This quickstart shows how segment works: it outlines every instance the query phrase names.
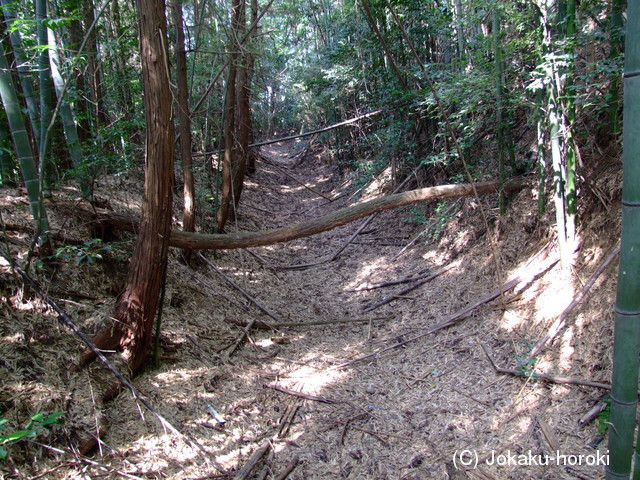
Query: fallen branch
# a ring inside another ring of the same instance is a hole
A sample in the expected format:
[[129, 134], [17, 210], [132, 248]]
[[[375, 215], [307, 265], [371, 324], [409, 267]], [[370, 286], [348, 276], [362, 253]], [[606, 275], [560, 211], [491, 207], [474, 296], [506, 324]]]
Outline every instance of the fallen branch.
[[400, 279], [372, 284], [368, 284], [362, 285], [354, 289], [344, 290], [347, 292], [354, 292], [365, 291], [392, 286], [400, 284], [408, 283], [425, 278], [433, 274], [434, 273], [430, 271], [422, 272], [412, 276], [406, 277]]
[[[414, 190], [390, 195], [375, 199], [342, 209], [320, 217], [289, 226], [268, 230], [247, 233], [225, 234], [206, 234], [172, 231], [169, 242], [170, 246], [181, 248], [190, 248], [195, 250], [210, 249], [231, 249], [270, 245], [306, 237], [336, 228], [372, 214], [416, 203], [439, 199], [473, 195], [472, 185], [464, 184], [458, 185], [445, 185]], [[497, 193], [501, 190], [500, 182], [482, 182], [475, 185], [478, 194]], [[507, 191], [522, 189], [527, 183], [520, 181], [505, 183], [503, 188]], [[341, 249], [333, 258], [342, 251]]]
[[556, 375], [536, 373], [535, 372], [527, 373], [522, 370], [502, 368], [497, 365], [485, 345], [481, 343], [481, 345], [489, 361], [497, 373], [506, 374], [525, 378], [528, 380], [538, 380], [550, 383], [563, 384], [569, 384], [597, 388], [607, 390], [611, 390], [611, 385], [603, 383], [589, 381]]
[[240, 344], [245, 338], [248, 338], [248, 333], [252, 327], [255, 321], [256, 320], [251, 320], [248, 324], [243, 330], [241, 334], [236, 340], [234, 344], [230, 347], [228, 352], [226, 354], [227, 360], [233, 354]]
[[[270, 325], [258, 320], [253, 321], [252, 329], [253, 328], [265, 330], [270, 329], [279, 329], [283, 327], [299, 327], [325, 325], [331, 325], [351, 323], [366, 322], [377, 320], [388, 320], [394, 318], [393, 316], [379, 316], [381, 317], [365, 318], [346, 318], [327, 320], [321, 320], [301, 322], [278, 322], [280, 323]], [[225, 322], [244, 327], [245, 327], [251, 322], [232, 318], [224, 318]]]
[[377, 115], [383, 113], [383, 110], [378, 110], [357, 117], [334, 124], [323, 128], [299, 134], [266, 141], [250, 144], [249, 147], [257, 147], [282, 142], [314, 135], [328, 131], [346, 125], [357, 122], [357, 121]]
[[[264, 146], [296, 139], [319, 134], [346, 125], [356, 122], [363, 119], [383, 113], [383, 110], [379, 110], [347, 120], [338, 123], [319, 129], [294, 135], [253, 143], [247, 146], [251, 148]], [[192, 157], [198, 157], [216, 154], [221, 151], [217, 150], [215, 151], [210, 151], [202, 153], [193, 154]], [[222, 72], [228, 63], [223, 66]], [[216, 81], [218, 77], [218, 75], [212, 83]], [[196, 107], [200, 105], [199, 103]]]
[[559, 262], [559, 258], [555, 257], [546, 260], [541, 267], [534, 272], [527, 272], [527, 268], [532, 262], [541, 252], [540, 250], [523, 268], [523, 272], [518, 274], [498, 288], [493, 290], [487, 295], [458, 311], [439, 323], [431, 327], [425, 332], [398, 343], [377, 350], [371, 353], [340, 364], [333, 368], [343, 368], [354, 363], [373, 357], [385, 352], [402, 346], [448, 327], [462, 320], [479, 307], [493, 300], [522, 283], [528, 284], [543, 274]]
[[301, 398], [322, 403], [331, 404], [340, 403], [338, 401], [324, 397], [316, 396], [286, 389], [277, 385], [263, 384], [264, 388], [269, 388], [282, 393]]
[[300, 459], [298, 455], [294, 455], [290, 460], [289, 462], [281, 474], [278, 475], [275, 480], [284, 480], [290, 475], [300, 462]]
[[[444, 185], [414, 190], [385, 196], [335, 211], [329, 214], [292, 225], [269, 230], [229, 234], [207, 234], [188, 232], [172, 231], [169, 241], [170, 246], [184, 249], [203, 250], [235, 249], [270, 245], [306, 237], [336, 228], [372, 214], [412, 204], [446, 198], [452, 198], [473, 195], [473, 187], [467, 183], [457, 185]], [[137, 231], [139, 219], [99, 209], [94, 210], [79, 204], [74, 211], [86, 214], [98, 224], [133, 232]], [[498, 193], [501, 189], [505, 191], [512, 191], [524, 188], [528, 183], [516, 179], [501, 186], [500, 182], [482, 182], [474, 185], [478, 194]], [[333, 255], [333, 260], [346, 246]]]
[[199, 341], [189, 334], [186, 334], [185, 337], [197, 348], [201, 355], [206, 361], [215, 366], [215, 362], [212, 359], [209, 353], [199, 342]]
[[545, 336], [539, 340], [530, 353], [527, 361], [531, 360], [539, 354], [544, 349], [546, 344], [554, 339], [557, 335], [564, 327], [568, 317], [575, 307], [582, 301], [584, 297], [593, 286], [598, 278], [618, 255], [620, 251], [620, 243], [618, 243], [597, 268], [586, 283], [549, 329]]
[[583, 427], [595, 420], [600, 413], [606, 409], [610, 400], [609, 394], [603, 394], [600, 400], [585, 414], [577, 421]]
[[234, 480], [246, 480], [265, 454], [270, 450], [271, 446], [271, 442], [267, 439], [251, 456], [247, 462], [243, 466], [238, 473], [234, 476]]
[[246, 298], [251, 302], [264, 313], [273, 319], [278, 323], [279, 319], [257, 300], [248, 293], [227, 276], [216, 266], [207, 259], [200, 253], [198, 253], [198, 257], [208, 265], [212, 269], [222, 277], [228, 283], [242, 294]]
[[431, 281], [439, 276], [443, 273], [447, 271], [450, 267], [446, 267], [436, 272], [432, 273], [425, 278], [418, 282], [405, 288], [396, 294], [389, 296], [385, 297], [380, 301], [368, 307], [364, 308], [361, 312], [366, 313], [378, 308], [384, 305], [389, 303], [394, 300], [402, 297], [408, 293]]
[[[376, 212], [364, 221], [345, 243], [329, 257], [312, 263], [297, 265], [293, 265], [286, 267], [282, 267], [285, 269], [303, 269], [328, 263], [334, 261], [354, 240], [357, 236], [361, 234], [364, 230], [377, 216], [381, 212]], [[403, 189], [409, 181], [421, 166], [417, 166], [393, 191], [392, 194], [395, 194]]]

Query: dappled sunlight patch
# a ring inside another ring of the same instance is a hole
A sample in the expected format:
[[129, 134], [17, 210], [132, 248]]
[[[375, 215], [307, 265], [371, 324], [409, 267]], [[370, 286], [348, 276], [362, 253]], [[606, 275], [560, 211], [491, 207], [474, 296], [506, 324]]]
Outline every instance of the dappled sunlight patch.
[[558, 355], [557, 366], [562, 370], [569, 370], [575, 360], [575, 350], [574, 346], [575, 340], [575, 326], [569, 326], [563, 333], [560, 339], [560, 354]]
[[374, 178], [363, 191], [362, 198], [363, 201], [379, 196], [383, 193], [385, 188], [392, 182], [393, 176], [393, 170], [391, 166], [388, 166], [378, 174]]
[[181, 369], [174, 369], [159, 373], [153, 376], [155, 386], [159, 386], [160, 382], [167, 385], [185, 383], [195, 378], [199, 378], [206, 374], [206, 370], [203, 368], [194, 368], [193, 367]]
[[380, 277], [379, 273], [384, 273], [389, 271], [392, 269], [385, 256], [381, 256], [366, 264], [361, 266], [357, 274], [351, 282], [345, 284], [344, 288], [345, 290], [357, 288], [363, 284], [366, 284]]
[[319, 370], [310, 366], [302, 366], [288, 372], [286, 380], [283, 381], [282, 384], [289, 387], [302, 389], [306, 393], [317, 395], [321, 395], [324, 389], [329, 386], [348, 377], [348, 373], [334, 369], [325, 369]]
[[157, 435], [143, 435], [134, 440], [128, 445], [123, 447], [126, 451], [130, 462], [139, 471], [155, 471], [160, 472], [168, 467], [173, 463], [188, 464], [198, 459], [195, 451], [173, 435], [168, 433]]
[[575, 288], [570, 274], [557, 266], [552, 273], [545, 276], [544, 281], [544, 286], [537, 297], [534, 301], [534, 315], [532, 319], [535, 324], [541, 324], [545, 325], [555, 320], [565, 309], [571, 302], [575, 294]]
[[520, 327], [525, 318], [520, 311], [512, 310], [508, 310], [503, 313], [502, 317], [501, 326], [507, 331], [511, 332], [515, 330]]

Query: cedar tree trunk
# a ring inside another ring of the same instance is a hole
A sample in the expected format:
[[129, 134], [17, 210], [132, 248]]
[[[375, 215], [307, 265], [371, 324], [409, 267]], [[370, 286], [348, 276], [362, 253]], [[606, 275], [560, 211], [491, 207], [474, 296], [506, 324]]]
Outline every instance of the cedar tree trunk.
[[[239, 43], [238, 47], [240, 51], [236, 85], [237, 121], [236, 125], [238, 148], [233, 170], [233, 205], [235, 211], [239, 203], [244, 181], [246, 171], [247, 159], [249, 152], [250, 128], [250, 118], [251, 114], [250, 110], [249, 83], [249, 54], [245, 45]], [[237, 2], [234, 8], [234, 13], [237, 18], [237, 38], [243, 38], [246, 30], [246, 10], [244, 0]]]
[[[222, 173], [221, 198], [217, 213], [217, 231], [222, 233], [229, 216], [229, 210], [234, 197], [233, 192], [233, 173], [235, 158], [237, 154], [236, 127], [235, 117], [236, 115], [236, 87], [238, 55], [236, 49], [240, 47], [232, 41], [231, 46], [231, 57], [226, 88], [226, 104], [224, 122], [224, 149], [222, 169]], [[238, 30], [238, 22], [237, 7], [240, 0], [233, 0], [233, 8], [232, 27], [233, 37], [238, 38], [237, 34]]]
[[[185, 40], [183, 24], [182, 0], [173, 0], [173, 21], [176, 32], [175, 50], [176, 54], [176, 64], [178, 99], [178, 109], [180, 144], [180, 148], [182, 160], [184, 186], [183, 191], [184, 199], [183, 222], [183, 231], [188, 232], [195, 232], [195, 192], [191, 153], [192, 143], [190, 117], [188, 100], [187, 67], [185, 48]], [[190, 263], [191, 251], [187, 249], [183, 251], [185, 262]]]
[[124, 290], [117, 300], [114, 316], [118, 321], [98, 334], [94, 343], [100, 348], [123, 350], [124, 357], [133, 373], [141, 369], [151, 342], [154, 319], [159, 303], [159, 296], [166, 269], [169, 237], [172, 217], [172, 177], [174, 158], [173, 143], [174, 133], [171, 106], [172, 97], [168, 80], [167, 36], [164, 0], [138, 0], [145, 115], [147, 128], [146, 141], [146, 165], [144, 195], [139, 236], [131, 263], [128, 277]]

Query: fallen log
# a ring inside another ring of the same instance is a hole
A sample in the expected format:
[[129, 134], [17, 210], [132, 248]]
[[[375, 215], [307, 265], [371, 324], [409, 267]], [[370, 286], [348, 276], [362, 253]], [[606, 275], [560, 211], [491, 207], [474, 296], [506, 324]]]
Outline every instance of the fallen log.
[[[184, 249], [207, 250], [236, 249], [270, 245], [306, 237], [336, 228], [372, 214], [413, 204], [445, 198], [453, 198], [473, 195], [473, 187], [469, 184], [458, 184], [456, 185], [444, 185], [414, 190], [385, 196], [341, 209], [326, 215], [288, 226], [267, 230], [229, 234], [207, 234], [176, 231], [172, 231], [169, 242], [170, 246]], [[74, 205], [74, 210], [81, 214], [91, 216], [96, 223], [127, 231], [137, 231], [137, 218], [99, 209], [92, 209], [83, 205]], [[476, 183], [475, 188], [478, 194], [498, 193], [502, 191], [516, 191], [525, 187], [528, 183], [519, 179], [501, 185], [498, 181]]]

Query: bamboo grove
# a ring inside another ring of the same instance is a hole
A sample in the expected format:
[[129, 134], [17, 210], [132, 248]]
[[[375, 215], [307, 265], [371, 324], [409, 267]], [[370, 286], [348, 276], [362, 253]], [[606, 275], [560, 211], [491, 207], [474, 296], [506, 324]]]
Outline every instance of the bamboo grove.
[[[376, 112], [362, 121], [317, 133], [317, 138], [341, 172], [363, 185], [389, 166], [397, 182], [419, 168], [438, 184], [527, 176], [535, 178], [538, 217], [552, 215], [564, 265], [569, 267], [580, 229], [584, 195], [591, 191], [589, 176], [603, 168], [602, 160], [619, 154], [624, 102], [625, 121], [635, 125], [634, 77], [621, 83], [626, 24], [638, 3], [621, 0], [545, 0], [523, 1], [477, 0], [168, 0], [109, 1], [49, 0], [2, 0], [0, 59], [0, 172], [2, 184], [25, 186], [34, 220], [34, 244], [43, 257], [52, 250], [45, 199], [63, 185], [73, 181], [78, 199], [98, 206], [93, 187], [102, 174], [123, 174], [143, 165], [157, 176], [157, 184], [147, 186], [138, 243], [127, 288], [116, 309], [120, 316], [140, 325], [141, 344], [103, 332], [101, 348], [130, 348], [133, 371], [140, 367], [149, 342], [169, 245], [173, 194], [183, 207], [182, 230], [219, 235], [242, 208], [243, 181], [257, 169], [253, 144], [281, 136], [289, 136]], [[634, 220], [635, 186], [625, 184], [625, 222]], [[619, 309], [637, 316], [637, 308], [621, 301]], [[628, 157], [636, 153], [625, 151], [625, 168], [637, 173]], [[503, 214], [510, 206], [502, 195], [498, 206]], [[633, 378], [637, 362], [620, 378]], [[185, 245], [184, 260], [190, 263], [193, 252]], [[159, 270], [147, 271], [151, 254]], [[636, 147], [625, 129], [624, 143]], [[146, 291], [136, 290], [136, 282], [148, 284]], [[638, 393], [624, 393], [623, 404]], [[621, 442], [628, 446], [632, 431]], [[163, 243], [152, 239], [164, 235]]]

